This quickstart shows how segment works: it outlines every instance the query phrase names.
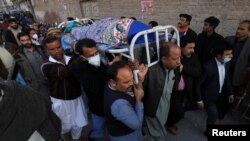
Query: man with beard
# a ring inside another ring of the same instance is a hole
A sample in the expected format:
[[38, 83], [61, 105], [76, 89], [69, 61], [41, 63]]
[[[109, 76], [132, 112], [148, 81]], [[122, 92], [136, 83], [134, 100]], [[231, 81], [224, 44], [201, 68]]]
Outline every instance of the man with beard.
[[[107, 71], [109, 80], [105, 88], [104, 101], [105, 112], [107, 127], [110, 137], [111, 141], [143, 141], [142, 130], [141, 132], [142, 127], [144, 114], [144, 110], [142, 100], [144, 93], [143, 88], [141, 83], [134, 84], [133, 73], [131, 68], [127, 62], [119, 61], [112, 64]], [[148, 70], [147, 66], [143, 65], [139, 66], [140, 70], [139, 78], [143, 79]]]
[[[233, 46], [233, 57], [230, 63], [230, 68], [232, 80], [232, 84], [234, 89], [234, 93], [239, 95], [243, 94], [245, 88], [243, 87], [244, 83], [248, 83], [243, 81], [246, 81], [244, 80], [247, 73], [247, 68], [250, 67], [250, 37], [249, 39], [250, 31], [250, 20], [243, 20], [245, 21], [241, 21], [236, 31], [236, 35], [234, 36], [230, 36], [225, 39], [229, 44]], [[241, 86], [240, 92], [239, 94], [239, 89]]]
[[15, 80], [16, 78], [19, 73], [22, 77], [26, 85], [27, 85], [38, 91], [39, 91], [46, 96], [48, 96], [48, 90], [40, 70], [40, 67], [42, 64], [47, 58], [45, 54], [41, 51], [41, 49], [36, 47], [32, 42], [28, 33], [20, 32], [17, 36], [21, 44], [20, 48], [18, 49], [16, 53], [13, 54], [15, 61], [15, 63], [10, 73], [11, 73], [11, 79]]
[[[91, 113], [92, 119], [93, 128], [90, 132], [88, 136], [89, 140], [91, 141], [95, 139], [102, 139], [104, 135], [105, 127], [104, 108], [103, 110], [104, 104], [103, 106], [104, 91], [105, 85], [108, 79], [107, 78], [107, 66], [102, 62], [100, 58], [100, 54], [97, 49], [95, 40], [90, 39], [87, 38], [79, 40], [76, 44], [76, 48], [80, 55], [80, 56], [76, 61], [72, 63], [71, 68], [72, 72], [73, 71], [76, 78], [81, 84], [84, 89], [85, 92], [88, 99], [88, 105]], [[110, 64], [115, 61], [119, 60], [121, 58], [117, 55]]]
[[5, 39], [8, 43], [9, 42], [13, 43], [17, 45], [21, 45], [21, 44], [18, 40], [17, 35], [20, 31], [21, 33], [21, 26], [18, 25], [17, 20], [16, 18], [10, 18], [9, 21], [9, 25], [8, 29], [5, 33]]

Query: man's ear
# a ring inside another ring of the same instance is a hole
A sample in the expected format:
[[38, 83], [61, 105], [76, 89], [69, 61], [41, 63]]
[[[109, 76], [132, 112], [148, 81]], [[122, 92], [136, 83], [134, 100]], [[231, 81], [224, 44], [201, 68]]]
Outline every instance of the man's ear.
[[111, 87], [116, 87], [116, 81], [112, 79], [109, 80]]
[[165, 62], [166, 60], [166, 56], [162, 56], [161, 58], [161, 62]]

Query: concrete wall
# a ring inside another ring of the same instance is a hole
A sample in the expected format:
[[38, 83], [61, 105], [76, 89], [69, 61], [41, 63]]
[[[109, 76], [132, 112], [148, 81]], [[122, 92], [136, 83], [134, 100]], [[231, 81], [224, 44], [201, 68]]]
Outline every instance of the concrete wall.
[[124, 16], [128, 17], [133, 16], [140, 20], [141, 20], [147, 23], [151, 20], [157, 20], [160, 24], [165, 25], [167, 24], [176, 25], [179, 19], [178, 15], [181, 13], [186, 13], [191, 14], [193, 18], [191, 22], [191, 27], [198, 33], [200, 33], [202, 29], [204, 19], [210, 16], [215, 16], [220, 19], [221, 22], [217, 29], [215, 30], [225, 36], [234, 34], [239, 22], [244, 19], [250, 19], [250, 0], [154, 0], [155, 4], [154, 9], [154, 14], [152, 15], [143, 14], [141, 11], [141, 7], [140, 4], [141, 0], [98, 0], [100, 14], [100, 18], [111, 16], [117, 17]]
[[[225, 36], [234, 34], [239, 22], [244, 19], [250, 19], [250, 0], [153, 0], [155, 4], [154, 7], [154, 12], [152, 15], [141, 12], [141, 0], [96, 0], [84, 1], [80, 2], [79, 0], [47, 0], [47, 4], [44, 3], [43, 0], [34, 0], [35, 2], [34, 9], [36, 14], [39, 18], [47, 20], [49, 22], [60, 21], [65, 20], [67, 16], [78, 17], [84, 17], [84, 12], [88, 17], [92, 15], [89, 10], [92, 4], [93, 5], [92, 10], [94, 14], [94, 18], [99, 19], [112, 16], [119, 18], [120, 16], [124, 16], [128, 17], [132, 16], [147, 23], [147, 22], [151, 20], [155, 20], [164, 25], [169, 24], [176, 25], [179, 19], [178, 15], [181, 13], [187, 13], [193, 16], [191, 23], [191, 27], [198, 33], [200, 33], [202, 29], [204, 19], [210, 16], [214, 16], [218, 17], [221, 21], [220, 25], [217, 27], [216, 31], [221, 34]], [[80, 9], [83, 8], [85, 4], [85, 9]]]
[[73, 17], [80, 17], [82, 16], [80, 7], [79, 2], [78, 0], [38, 0], [33, 0], [34, 2], [34, 6], [33, 4], [34, 9], [37, 19], [46, 21], [50, 23], [54, 22], [58, 22], [59, 23], [66, 20], [66, 18], [70, 16]]

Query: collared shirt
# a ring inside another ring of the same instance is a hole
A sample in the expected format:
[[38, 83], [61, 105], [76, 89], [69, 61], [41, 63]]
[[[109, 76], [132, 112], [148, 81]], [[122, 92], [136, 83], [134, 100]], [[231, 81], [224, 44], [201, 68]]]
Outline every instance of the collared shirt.
[[[135, 96], [133, 90], [132, 92], [132, 88], [131, 91], [127, 91], [126, 94], [131, 95], [129, 96], [134, 97]], [[109, 84], [108, 85], [110, 89], [116, 91], [114, 90], [118, 90], [117, 89], [113, 87]]]
[[219, 78], [220, 88], [219, 93], [221, 93], [222, 92], [222, 88], [224, 83], [225, 75], [225, 67], [224, 63], [221, 63], [216, 57], [215, 59], [216, 61], [219, 74]]
[[[157, 109], [156, 116], [160, 122], [161, 122], [163, 126], [167, 120], [170, 104], [170, 99], [172, 92], [172, 91], [174, 84], [175, 81], [174, 78], [175, 77], [174, 70], [170, 70], [166, 69], [165, 72], [166, 70], [166, 77], [167, 77], [165, 81], [163, 92], [162, 96], [161, 97], [160, 102]], [[164, 115], [161, 114], [164, 113]]]
[[71, 58], [71, 57], [64, 55], [64, 59], [66, 64], [63, 64], [63, 63], [58, 61], [51, 56], [49, 57], [49, 61], [54, 63], [58, 63], [65, 65], [67, 65]]

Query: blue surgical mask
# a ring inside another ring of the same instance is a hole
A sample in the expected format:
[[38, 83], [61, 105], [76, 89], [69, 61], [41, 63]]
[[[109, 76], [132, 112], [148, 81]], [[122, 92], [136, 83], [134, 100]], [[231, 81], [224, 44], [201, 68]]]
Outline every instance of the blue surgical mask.
[[224, 64], [225, 63], [229, 62], [232, 58], [230, 57], [225, 57], [223, 60]]

